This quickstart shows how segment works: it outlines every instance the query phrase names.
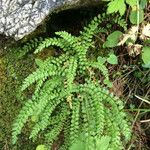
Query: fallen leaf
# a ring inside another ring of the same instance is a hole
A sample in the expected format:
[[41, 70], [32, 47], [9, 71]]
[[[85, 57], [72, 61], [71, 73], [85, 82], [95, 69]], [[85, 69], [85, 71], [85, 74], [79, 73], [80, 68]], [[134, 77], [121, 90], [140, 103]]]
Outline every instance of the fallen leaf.
[[124, 34], [123, 35], [120, 39], [120, 43], [119, 41], [118, 46], [122, 45], [129, 39], [131, 39], [134, 43], [137, 39], [138, 27], [139, 26], [133, 26], [126, 32], [128, 33]]
[[140, 54], [143, 46], [139, 44], [135, 44], [129, 43], [127, 47], [128, 54], [133, 57], [135, 57]]
[[148, 40], [150, 37], [150, 24], [146, 24], [148, 25], [143, 25], [142, 30], [142, 32], [140, 38], [143, 40]]

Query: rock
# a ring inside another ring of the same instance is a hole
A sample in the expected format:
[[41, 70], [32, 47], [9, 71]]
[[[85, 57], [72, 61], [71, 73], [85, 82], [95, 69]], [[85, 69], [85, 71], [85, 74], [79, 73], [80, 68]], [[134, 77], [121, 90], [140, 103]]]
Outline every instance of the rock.
[[75, 8], [83, 6], [87, 6], [96, 5], [102, 1], [100, 0], [0, 0], [0, 34], [4, 34], [4, 35], [12, 37], [16, 40], [22, 39], [25, 36], [29, 34], [35, 30], [45, 19], [48, 15], [54, 12], [59, 12], [63, 10]]

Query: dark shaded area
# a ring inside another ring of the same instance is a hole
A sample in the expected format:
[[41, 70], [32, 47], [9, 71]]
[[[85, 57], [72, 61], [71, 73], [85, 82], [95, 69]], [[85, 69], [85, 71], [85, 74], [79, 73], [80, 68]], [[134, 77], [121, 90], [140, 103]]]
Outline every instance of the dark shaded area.
[[48, 36], [53, 36], [55, 31], [66, 31], [75, 35], [78, 35], [79, 33], [79, 31], [81, 31], [85, 25], [89, 23], [89, 21], [93, 19], [93, 17], [103, 12], [98, 8], [100, 7], [94, 7], [88, 8], [84, 7], [84, 8], [70, 10], [66, 10], [56, 14], [51, 15], [49, 19], [49, 20], [46, 21], [47, 27], [47, 32]]

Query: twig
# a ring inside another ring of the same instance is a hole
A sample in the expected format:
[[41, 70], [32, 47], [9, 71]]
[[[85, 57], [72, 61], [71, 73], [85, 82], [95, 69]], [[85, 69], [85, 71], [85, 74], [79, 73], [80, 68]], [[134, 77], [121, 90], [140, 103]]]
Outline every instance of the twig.
[[147, 102], [145, 103], [150, 104], [149, 100], [147, 100], [139, 96], [135, 95], [135, 97], [143, 101], [143, 102]]
[[150, 119], [146, 119], [148, 120], [142, 120], [139, 122], [144, 123], [150, 122]]

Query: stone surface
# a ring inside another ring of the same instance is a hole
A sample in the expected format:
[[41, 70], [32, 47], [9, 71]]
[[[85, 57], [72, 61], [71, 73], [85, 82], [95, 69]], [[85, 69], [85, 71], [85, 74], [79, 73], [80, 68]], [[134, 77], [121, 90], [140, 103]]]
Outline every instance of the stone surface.
[[47, 16], [52, 13], [57, 11], [58, 12], [62, 10], [65, 10], [70, 8], [74, 8], [82, 6], [89, 6], [94, 4], [98, 4], [101, 0], [0, 0], [0, 34], [4, 34], [4, 35], [13, 37], [17, 40], [18, 40], [29, 34], [35, 30], [39, 24], [41, 24], [46, 17]]

